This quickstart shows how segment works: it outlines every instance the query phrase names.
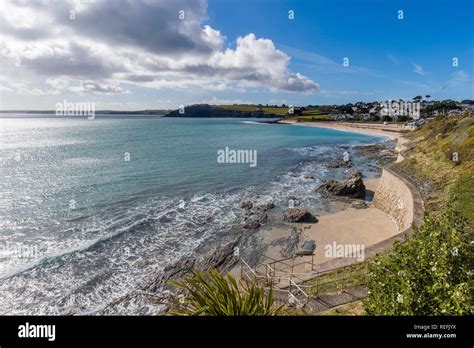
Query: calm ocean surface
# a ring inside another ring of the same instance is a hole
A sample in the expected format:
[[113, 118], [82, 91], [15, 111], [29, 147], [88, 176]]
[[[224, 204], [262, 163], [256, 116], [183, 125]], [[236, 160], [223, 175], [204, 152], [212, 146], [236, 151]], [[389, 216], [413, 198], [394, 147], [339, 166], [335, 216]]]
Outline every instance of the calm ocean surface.
[[[256, 124], [247, 119], [190, 119], [133, 117], [125, 118], [97, 117], [93, 121], [86, 118], [4, 118], [0, 120], [0, 314], [60, 314], [73, 308], [81, 313], [93, 313], [115, 298], [132, 290], [148, 275], [186, 256], [198, 255], [214, 245], [234, 228], [239, 228], [242, 214], [240, 203], [246, 199], [272, 200], [278, 206], [286, 206], [290, 196], [296, 196], [304, 207], [316, 207], [319, 198], [310, 191], [323, 181], [341, 175], [323, 165], [329, 160], [341, 159], [344, 149], [338, 146], [378, 142], [382, 139], [364, 135], [310, 127]], [[248, 164], [221, 164], [217, 162], [217, 151], [224, 148], [257, 150], [258, 165], [253, 168]], [[315, 180], [308, 180], [308, 175], [314, 176]]]

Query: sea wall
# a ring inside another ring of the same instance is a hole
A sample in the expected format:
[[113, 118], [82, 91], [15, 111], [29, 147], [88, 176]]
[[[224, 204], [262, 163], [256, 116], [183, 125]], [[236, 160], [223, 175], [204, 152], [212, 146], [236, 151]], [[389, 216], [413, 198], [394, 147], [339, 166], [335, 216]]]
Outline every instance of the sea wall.
[[408, 180], [392, 170], [388, 167], [384, 168], [374, 196], [373, 202], [374, 206], [390, 215], [394, 219], [400, 233], [409, 230], [414, 221], [417, 225], [421, 222], [423, 214], [423, 205], [420, 193], [413, 184], [411, 184]]
[[[373, 201], [373, 205], [379, 209], [389, 214], [395, 220], [398, 230], [398, 234], [370, 246], [365, 249], [365, 259], [382, 253], [393, 246], [393, 243], [397, 241], [401, 242], [408, 236], [412, 234], [412, 223], [418, 226], [421, 224], [424, 213], [423, 201], [418, 189], [405, 178], [388, 167], [384, 168], [375, 193]], [[341, 257], [326, 262], [322, 264], [318, 265], [318, 271], [326, 271], [341, 267], [347, 266], [355, 262], [353, 258], [347, 258]]]

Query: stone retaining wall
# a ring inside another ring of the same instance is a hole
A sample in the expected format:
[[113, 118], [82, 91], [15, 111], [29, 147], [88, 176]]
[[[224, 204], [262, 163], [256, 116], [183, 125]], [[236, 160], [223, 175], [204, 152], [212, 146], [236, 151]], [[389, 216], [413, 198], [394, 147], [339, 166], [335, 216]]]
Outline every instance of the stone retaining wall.
[[412, 192], [403, 179], [388, 168], [384, 168], [376, 191], [374, 196], [373, 203], [375, 207], [389, 214], [395, 221], [400, 232], [409, 228], [414, 220], [413, 212], [414, 208], [414, 198]]
[[[365, 259], [377, 255], [392, 247], [393, 243], [397, 241], [403, 241], [405, 237], [412, 234], [412, 224], [419, 225], [422, 223], [424, 212], [423, 200], [419, 191], [410, 181], [391, 169], [390, 165], [383, 169], [381, 177], [373, 199], [374, 206], [390, 215], [396, 223], [399, 232], [395, 235], [389, 238], [370, 246], [365, 249]], [[347, 266], [354, 263], [354, 258], [338, 258], [326, 262], [317, 266], [318, 271], [327, 271], [336, 268]], [[402, 155], [402, 159], [404, 158], [403, 154], [407, 149], [405, 145], [406, 141], [402, 142], [399, 141], [399, 150]]]

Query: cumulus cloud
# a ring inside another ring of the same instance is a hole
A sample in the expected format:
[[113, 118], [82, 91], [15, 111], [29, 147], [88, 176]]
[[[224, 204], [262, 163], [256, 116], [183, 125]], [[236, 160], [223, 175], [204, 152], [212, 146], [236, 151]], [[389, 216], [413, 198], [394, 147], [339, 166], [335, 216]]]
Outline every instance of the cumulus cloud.
[[[290, 57], [276, 48], [271, 40], [256, 37], [252, 32], [237, 39], [235, 48], [223, 49], [226, 38], [217, 30], [204, 23], [207, 17], [207, 0], [130, 0], [112, 1], [103, 0], [87, 1], [45, 0], [25, 1], [3, 0], [0, 7], [0, 56], [5, 67], [5, 78], [12, 79], [24, 78], [24, 83], [44, 81], [55, 90], [67, 90], [72, 92], [113, 94], [128, 92], [121, 84], [127, 84], [156, 89], [205, 88], [212, 90], [239, 89], [262, 87], [272, 91], [312, 93], [320, 89], [318, 84], [306, 77], [289, 69]], [[60, 85], [61, 81], [75, 81], [75, 85]], [[18, 73], [18, 61], [21, 61], [22, 77]]]

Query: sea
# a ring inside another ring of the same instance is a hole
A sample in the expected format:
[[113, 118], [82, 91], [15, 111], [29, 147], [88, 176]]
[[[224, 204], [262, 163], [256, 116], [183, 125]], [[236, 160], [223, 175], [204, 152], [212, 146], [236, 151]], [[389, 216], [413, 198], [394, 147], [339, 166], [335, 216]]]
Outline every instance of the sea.
[[[95, 314], [116, 299], [132, 291], [151, 275], [185, 257], [197, 258], [220, 244], [225, 238], [241, 228], [244, 211], [241, 206], [243, 201], [273, 202], [278, 209], [286, 208], [290, 200], [297, 199], [299, 205], [319, 214], [331, 211], [331, 204], [313, 192], [325, 180], [342, 178], [345, 170], [328, 168], [326, 163], [341, 160], [346, 151], [353, 156], [353, 146], [383, 142], [385, 138], [321, 128], [260, 123], [258, 119], [226, 118], [172, 118], [129, 115], [118, 117], [97, 115], [93, 120], [88, 118], [14, 114], [0, 119], [0, 315], [60, 315], [72, 311], [78, 314]], [[218, 161], [218, 152], [226, 150], [249, 150], [257, 156], [255, 165], [241, 161]], [[370, 177], [369, 159], [353, 158], [355, 165]], [[134, 314], [134, 308], [128, 308], [123, 314]]]

